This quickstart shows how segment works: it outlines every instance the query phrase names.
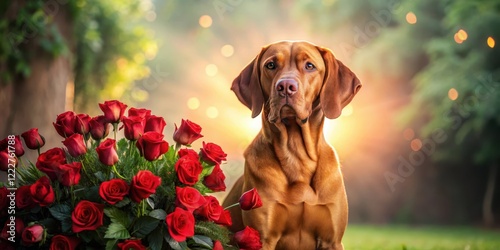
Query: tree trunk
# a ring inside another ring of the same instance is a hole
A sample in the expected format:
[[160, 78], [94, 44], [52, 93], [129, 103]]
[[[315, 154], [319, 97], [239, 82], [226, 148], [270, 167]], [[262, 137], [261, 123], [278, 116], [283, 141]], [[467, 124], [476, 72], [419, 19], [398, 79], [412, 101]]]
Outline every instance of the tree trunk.
[[496, 164], [492, 164], [489, 168], [488, 181], [486, 186], [486, 190], [483, 202], [483, 221], [484, 225], [488, 227], [492, 227], [494, 224], [494, 215], [492, 207], [496, 182], [497, 170], [498, 168]]

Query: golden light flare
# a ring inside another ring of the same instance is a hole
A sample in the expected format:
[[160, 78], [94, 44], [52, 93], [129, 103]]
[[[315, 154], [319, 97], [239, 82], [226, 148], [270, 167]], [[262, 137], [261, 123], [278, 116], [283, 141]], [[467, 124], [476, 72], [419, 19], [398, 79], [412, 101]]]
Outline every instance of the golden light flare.
[[455, 88], [451, 88], [448, 92], [448, 95], [449, 99], [453, 101], [457, 99], [458, 97], [458, 92]]
[[188, 99], [187, 104], [188, 108], [192, 110], [195, 110], [199, 108], [200, 107], [200, 103], [199, 99], [195, 97], [192, 97]]
[[490, 48], [494, 48], [495, 44], [495, 42], [494, 38], [490, 36], [490, 37], [487, 38], [487, 44]]
[[422, 141], [419, 139], [413, 139], [410, 144], [411, 149], [414, 151], [419, 151], [422, 147]]
[[352, 104], [350, 104], [345, 107], [344, 108], [342, 111], [341, 115], [345, 117], [351, 116], [353, 113], [353, 108]]
[[415, 133], [413, 129], [409, 128], [408, 128], [403, 131], [403, 135], [404, 139], [408, 140], [409, 141], [413, 139], [415, 135]]
[[208, 76], [215, 76], [217, 74], [218, 70], [217, 66], [214, 64], [210, 64], [205, 67], [205, 71]]
[[200, 17], [199, 21], [199, 25], [204, 28], [209, 28], [212, 24], [212, 18], [208, 15], [204, 15]]
[[415, 24], [417, 22], [417, 18], [415, 14], [412, 12], [408, 12], [406, 15], [406, 21], [410, 24]]
[[218, 117], [219, 113], [218, 109], [215, 107], [211, 106], [207, 108], [206, 113], [207, 117], [212, 118], [210, 119], [214, 119]]
[[233, 46], [232, 46], [228, 44], [226, 45], [224, 45], [221, 49], [221, 54], [225, 57], [229, 57], [233, 55], [234, 54], [234, 50]]

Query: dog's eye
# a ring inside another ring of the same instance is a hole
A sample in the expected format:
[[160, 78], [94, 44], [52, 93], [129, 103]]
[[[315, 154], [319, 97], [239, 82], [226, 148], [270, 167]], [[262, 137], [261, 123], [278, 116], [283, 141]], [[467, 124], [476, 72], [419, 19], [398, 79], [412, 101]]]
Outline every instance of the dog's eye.
[[266, 68], [272, 70], [276, 68], [276, 64], [275, 63], [271, 61], [271, 62], [266, 63], [265, 66]]
[[312, 63], [308, 62], [305, 64], [305, 69], [308, 70], [314, 70], [316, 68]]

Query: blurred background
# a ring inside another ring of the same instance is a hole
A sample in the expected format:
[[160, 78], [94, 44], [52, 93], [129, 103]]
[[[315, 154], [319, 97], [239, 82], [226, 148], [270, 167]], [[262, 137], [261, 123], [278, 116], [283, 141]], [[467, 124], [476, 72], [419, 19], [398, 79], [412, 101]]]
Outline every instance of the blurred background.
[[280, 40], [305, 40], [332, 49], [335, 55], [356, 73], [364, 86], [338, 119], [326, 121], [325, 135], [340, 155], [350, 207], [349, 222], [381, 224], [395, 223], [415, 225], [426, 224], [466, 225], [493, 227], [500, 225], [500, 43], [500, 2], [496, 0], [321, 0], [278, 1], [208, 0], [163, 1], [141, 0], [8, 0], [0, 2], [0, 139], [37, 126], [48, 141], [47, 149], [61, 144], [52, 124], [58, 114], [69, 110], [94, 116], [101, 113], [97, 103], [116, 98], [132, 107], [148, 108], [167, 121], [166, 135], [170, 135], [183, 118], [202, 125], [204, 138], [193, 146], [200, 147], [202, 141], [219, 143], [229, 156], [223, 169], [227, 176], [226, 182], [229, 188], [243, 171], [243, 151], [260, 129], [261, 118], [250, 119], [251, 112], [230, 92], [231, 82], [265, 45]]

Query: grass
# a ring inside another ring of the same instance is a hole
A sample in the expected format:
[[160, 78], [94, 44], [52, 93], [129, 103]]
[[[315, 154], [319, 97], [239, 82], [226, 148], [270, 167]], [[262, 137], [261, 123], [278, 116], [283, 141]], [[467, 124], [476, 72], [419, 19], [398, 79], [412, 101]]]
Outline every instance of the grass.
[[422, 227], [400, 226], [349, 225], [343, 239], [343, 243], [346, 250], [445, 250], [449, 249], [466, 250], [496, 250], [500, 249], [500, 230], [486, 230], [469, 227], [440, 227], [428, 226]]

